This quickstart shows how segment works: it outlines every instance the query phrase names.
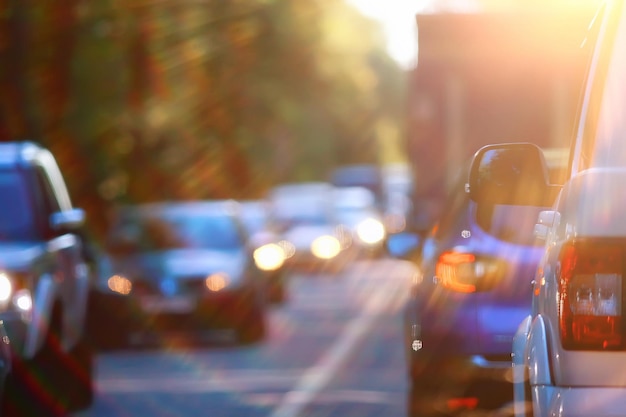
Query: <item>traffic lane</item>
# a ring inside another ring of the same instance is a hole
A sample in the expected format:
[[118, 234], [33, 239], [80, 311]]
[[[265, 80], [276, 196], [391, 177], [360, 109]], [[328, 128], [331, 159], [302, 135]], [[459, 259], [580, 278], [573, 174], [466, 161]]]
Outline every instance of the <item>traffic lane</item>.
[[[329, 382], [301, 412], [301, 416], [313, 416], [406, 417], [406, 394], [408, 385], [405, 356], [403, 348], [402, 311], [407, 293], [399, 293], [391, 301], [376, 317], [362, 339], [356, 344], [348, 357], [335, 371], [335, 376]], [[405, 264], [382, 270], [376, 275], [388, 277], [385, 279], [405, 279], [416, 271], [412, 267]], [[384, 268], [389, 265], [379, 265]]]
[[[287, 304], [273, 308], [270, 315], [270, 334], [267, 341], [256, 346], [242, 347], [220, 342], [194, 347], [168, 335], [163, 341], [162, 348], [121, 351], [99, 355], [97, 363], [97, 396], [92, 409], [75, 414], [79, 416], [195, 416], [200, 411], [215, 416], [296, 416], [337, 376], [336, 371], [351, 354], [370, 327], [389, 305], [398, 303], [407, 291], [406, 283], [411, 279], [396, 272], [391, 280], [389, 272], [403, 265], [391, 259], [357, 265], [342, 276], [295, 276], [290, 284], [291, 297]], [[403, 365], [396, 370], [398, 384], [403, 384]], [[393, 343], [380, 339], [381, 343], [389, 347], [401, 343], [399, 339]], [[401, 269], [407, 274], [406, 266]]]

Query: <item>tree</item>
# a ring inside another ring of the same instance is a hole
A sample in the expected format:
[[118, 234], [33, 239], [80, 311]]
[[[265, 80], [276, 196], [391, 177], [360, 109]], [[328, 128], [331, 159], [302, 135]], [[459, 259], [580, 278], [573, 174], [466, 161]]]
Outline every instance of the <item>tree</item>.
[[96, 235], [106, 230], [106, 215], [109, 205], [170, 199], [225, 198], [258, 198], [276, 181], [322, 179], [335, 164], [377, 159], [380, 125], [399, 126], [404, 74], [385, 54], [379, 28], [339, 0], [242, 0], [197, 2], [192, 0], [89, 0], [5, 0], [0, 21], [0, 84], [4, 92], [0, 105], [2, 140], [32, 138], [51, 148], [59, 160], [77, 205], [86, 207]]

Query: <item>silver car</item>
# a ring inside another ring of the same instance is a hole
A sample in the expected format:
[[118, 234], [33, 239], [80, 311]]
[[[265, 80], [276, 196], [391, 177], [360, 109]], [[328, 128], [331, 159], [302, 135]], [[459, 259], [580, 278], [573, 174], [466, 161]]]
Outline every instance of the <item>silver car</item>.
[[521, 322], [512, 345], [515, 416], [626, 416], [626, 310], [624, 276], [626, 271], [626, 194], [623, 189], [626, 182], [626, 8], [624, 0], [604, 2], [591, 26], [587, 43], [594, 47], [570, 154], [570, 169], [563, 185], [554, 185], [546, 182], [544, 162], [534, 146], [529, 144], [491, 145], [480, 150], [475, 156], [469, 183], [471, 196], [480, 204], [501, 203], [531, 204], [542, 199], [553, 202], [551, 208], [540, 213], [534, 231], [545, 243], [543, 256], [532, 280], [532, 306], [530, 314]]

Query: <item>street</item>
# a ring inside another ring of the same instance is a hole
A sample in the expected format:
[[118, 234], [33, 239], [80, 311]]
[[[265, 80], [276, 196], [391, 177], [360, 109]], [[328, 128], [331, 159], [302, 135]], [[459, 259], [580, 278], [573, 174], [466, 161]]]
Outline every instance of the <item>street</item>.
[[410, 280], [415, 267], [405, 261], [382, 259], [357, 262], [339, 276], [294, 275], [289, 286], [289, 299], [285, 304], [271, 307], [269, 336], [265, 342], [250, 346], [235, 346], [225, 334], [209, 334], [200, 340], [189, 341], [188, 335], [162, 334], [162, 340], [124, 350], [99, 354], [97, 360], [96, 383], [97, 394], [94, 404], [90, 409], [75, 414], [76, 417], [175, 416], [257, 416], [280, 417], [315, 416], [404, 417], [406, 413], [405, 398], [406, 387], [405, 362], [401, 339], [401, 309], [408, 292]]

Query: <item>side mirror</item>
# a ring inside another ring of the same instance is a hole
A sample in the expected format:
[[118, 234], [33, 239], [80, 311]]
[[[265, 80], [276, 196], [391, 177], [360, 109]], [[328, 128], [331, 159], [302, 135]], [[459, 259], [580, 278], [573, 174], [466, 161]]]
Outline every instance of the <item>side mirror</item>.
[[72, 208], [74, 209], [63, 211], [53, 213], [50, 217], [50, 224], [53, 230], [59, 231], [62, 230], [70, 231], [71, 230], [75, 230], [83, 226], [85, 219], [85, 214], [84, 210], [77, 208]]
[[549, 184], [549, 171], [542, 151], [537, 145], [530, 143], [505, 143], [507, 144], [488, 145], [478, 150], [473, 158], [469, 175], [469, 190], [470, 198], [480, 204], [522, 205], [543, 206], [551, 205], [560, 187]]

